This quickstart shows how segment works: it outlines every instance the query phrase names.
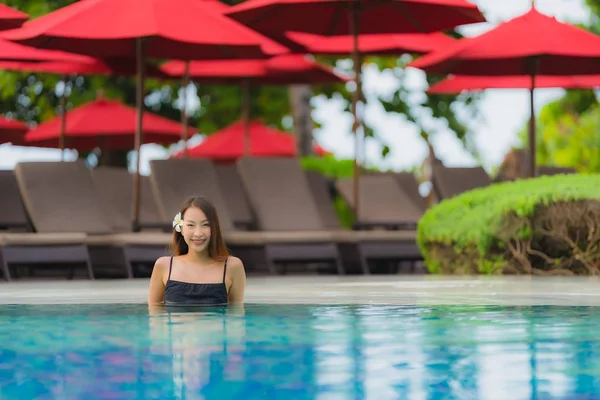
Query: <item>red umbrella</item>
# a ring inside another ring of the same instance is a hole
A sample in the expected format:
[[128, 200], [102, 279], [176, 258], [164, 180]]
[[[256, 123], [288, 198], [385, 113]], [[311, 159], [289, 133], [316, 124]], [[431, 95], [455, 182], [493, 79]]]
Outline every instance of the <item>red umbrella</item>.
[[135, 150], [137, 154], [137, 163], [134, 196], [134, 230], [138, 230], [140, 181], [139, 172], [140, 160], [139, 149], [142, 142], [143, 106], [143, 84], [144, 78], [143, 61], [146, 56], [158, 58], [187, 60], [225, 58], [260, 58], [266, 56], [262, 46], [266, 39], [259, 34], [222, 15], [214, 6], [198, 0], [179, 0], [175, 3], [171, 0], [81, 0], [39, 18], [26, 22], [20, 29], [3, 33], [2, 37], [37, 47], [50, 48], [85, 54], [99, 58], [131, 58], [135, 55], [138, 74], [136, 130]]
[[[129, 60], [102, 60], [89, 58], [89, 61], [84, 62], [56, 61], [29, 62], [17, 61], [0, 61], [0, 70], [44, 73], [70, 75], [116, 75], [127, 76], [136, 74], [134, 63]], [[150, 64], [147, 64], [143, 67], [148, 71], [147, 75], [158, 79], [166, 79], [170, 78], [158, 68]]]
[[[69, 112], [65, 132], [68, 143], [67, 147], [87, 151], [98, 147], [115, 150], [130, 149], [133, 145], [136, 127], [135, 120], [136, 110], [118, 101], [100, 98]], [[144, 113], [144, 143], [153, 143], [168, 144], [177, 142], [180, 138], [181, 127], [178, 123], [151, 113]], [[55, 147], [61, 132], [61, 118], [57, 117], [41, 124], [27, 133], [25, 139], [27, 144], [40, 147]], [[194, 132], [193, 128], [189, 128], [190, 132]]]
[[[229, 60], [184, 62], [178, 61], [171, 61], [161, 67], [163, 72], [172, 76], [180, 77], [186, 74], [194, 80], [200, 80], [210, 82], [242, 83], [243, 87], [242, 112], [242, 120], [248, 122], [250, 101], [249, 90], [250, 83], [255, 84], [285, 85], [303, 83], [320, 83], [343, 82], [346, 78], [337, 74], [333, 70], [326, 66], [310, 60], [303, 55], [293, 54], [277, 56], [267, 60]], [[246, 134], [242, 136], [245, 144], [244, 150], [249, 153], [249, 126], [245, 125]]]
[[226, 14], [245, 24], [256, 28], [263, 32], [274, 32], [279, 33], [289, 31], [312, 33], [323, 35], [352, 35], [355, 30], [353, 26], [353, 15], [355, 15], [359, 34], [404, 33], [428, 33], [453, 28], [459, 25], [486, 21], [477, 6], [464, 0], [396, 0], [375, 2], [367, 0], [248, 0], [229, 9]]
[[[252, 121], [247, 125], [249, 126], [250, 138], [249, 153], [245, 149], [245, 127], [246, 123], [243, 121], [238, 121], [209, 136], [200, 144], [188, 150], [188, 156], [198, 158], [208, 158], [219, 161], [232, 162], [245, 155], [268, 157], [275, 157], [279, 156], [286, 157], [294, 157], [297, 153], [295, 139], [294, 135], [270, 127], [259, 121]], [[322, 155], [328, 153], [319, 146], [315, 144], [314, 149], [316, 154]], [[183, 154], [179, 152], [174, 157], [179, 157]]]
[[4, 4], [0, 4], [0, 30], [11, 29], [17, 28], [23, 24], [29, 17], [27, 14], [10, 7]]
[[260, 46], [266, 39], [259, 34], [222, 15], [211, 1], [185, 0], [178, 0], [174, 8], [172, 0], [82, 0], [25, 23], [21, 28], [1, 33], [1, 37], [35, 47], [62, 50], [104, 59], [109, 58], [134, 58], [137, 41], [143, 41], [144, 56], [155, 58], [166, 58], [183, 60], [229, 58], [253, 58], [266, 56]]
[[[362, 54], [395, 55], [405, 53], [426, 53], [443, 47], [456, 40], [451, 37], [441, 32], [427, 34], [368, 34], [360, 36], [359, 52]], [[353, 39], [350, 35], [327, 36], [298, 32], [287, 32], [285, 36], [296, 43], [301, 46], [302, 50], [307, 53], [331, 55], [343, 55], [352, 53]]]
[[225, 14], [266, 34], [276, 37], [284, 36], [284, 32], [301, 32], [322, 35], [352, 35], [352, 52], [356, 86], [352, 101], [352, 113], [354, 117], [353, 130], [355, 137], [354, 182], [354, 193], [355, 214], [359, 211], [358, 178], [360, 172], [357, 161], [360, 150], [360, 144], [358, 134], [359, 119], [357, 115], [357, 104], [360, 98], [361, 82], [361, 71], [359, 35], [368, 34], [389, 34], [428, 33], [453, 28], [459, 25], [486, 21], [477, 6], [464, 0], [390, 0], [377, 2], [370, 0], [248, 0], [229, 9]]
[[[264, 84], [273, 84], [326, 83], [347, 81], [348, 78], [335, 72], [327, 66], [311, 60], [303, 55], [292, 54], [277, 56], [264, 60], [218, 60], [196, 61], [189, 62], [189, 77], [196, 81], [232, 83], [238, 83], [243, 79], [250, 79], [253, 83]], [[180, 77], [184, 75], [187, 62], [177, 61], [170, 61], [160, 67], [161, 72], [172, 77]]]
[[[526, 76], [478, 76], [456, 75], [447, 78], [431, 86], [426, 92], [436, 94], [448, 94], [459, 93], [465, 91], [472, 91], [488, 89], [531, 89], [531, 79]], [[540, 76], [536, 77], [536, 88], [554, 88], [577, 89], [600, 87], [600, 75], [584, 75], [580, 76]]]
[[440, 50], [428, 54], [414, 61], [410, 66], [422, 69], [429, 73], [471, 75], [521, 75], [529, 77], [531, 90], [530, 101], [531, 114], [529, 132], [530, 162], [530, 175], [535, 176], [536, 172], [535, 149], [535, 120], [533, 98], [533, 90], [536, 86], [536, 75], [580, 75], [600, 73], [600, 36], [594, 34], [577, 27], [562, 23], [551, 17], [542, 14], [532, 7], [530, 11], [476, 37], [463, 39]]
[[85, 56], [61, 51], [43, 50], [12, 42], [8, 40], [0, 39], [0, 61], [7, 61], [33, 62], [52, 61], [60, 61], [71, 62], [88, 63], [93, 61], [92, 58]]
[[27, 125], [22, 122], [16, 120], [10, 119], [0, 116], [0, 144], [5, 143], [11, 143], [15, 145], [21, 145], [24, 141], [24, 136], [29, 128]]

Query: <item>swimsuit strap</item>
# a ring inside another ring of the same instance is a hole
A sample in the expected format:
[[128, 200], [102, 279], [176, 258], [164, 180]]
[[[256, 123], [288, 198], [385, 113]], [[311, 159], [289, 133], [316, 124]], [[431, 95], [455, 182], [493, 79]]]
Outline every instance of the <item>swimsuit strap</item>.
[[170, 259], [170, 263], [169, 268], [168, 278], [167, 283], [170, 279], [172, 269], [173, 261], [173, 255]]
[[225, 283], [226, 271], [228, 258], [227, 258], [224, 263], [223, 281], [224, 285]]

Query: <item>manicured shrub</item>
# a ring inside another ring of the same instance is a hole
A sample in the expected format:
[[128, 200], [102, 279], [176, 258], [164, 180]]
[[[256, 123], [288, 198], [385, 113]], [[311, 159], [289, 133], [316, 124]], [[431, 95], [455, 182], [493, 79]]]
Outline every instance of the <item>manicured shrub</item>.
[[419, 223], [417, 240], [428, 268], [432, 273], [461, 274], [498, 274], [502, 273], [552, 275], [562, 274], [597, 275], [600, 271], [600, 174], [571, 174], [540, 177], [495, 184], [467, 192], [450, 199], [444, 200], [427, 211]]

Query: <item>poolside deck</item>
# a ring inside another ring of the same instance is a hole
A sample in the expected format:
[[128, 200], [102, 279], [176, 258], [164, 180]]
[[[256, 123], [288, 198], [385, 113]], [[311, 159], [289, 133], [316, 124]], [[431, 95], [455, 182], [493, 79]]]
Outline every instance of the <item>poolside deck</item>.
[[[248, 277], [246, 303], [380, 304], [434, 305], [439, 304], [509, 305], [563, 305], [600, 306], [600, 278], [572, 277], [554, 277], [550, 278], [532, 277], [456, 277], [391, 275], [387, 276], [350, 277], [322, 276]], [[145, 303], [148, 285], [148, 279], [133, 280], [61, 281], [16, 282], [0, 284], [0, 304], [100, 303]]]

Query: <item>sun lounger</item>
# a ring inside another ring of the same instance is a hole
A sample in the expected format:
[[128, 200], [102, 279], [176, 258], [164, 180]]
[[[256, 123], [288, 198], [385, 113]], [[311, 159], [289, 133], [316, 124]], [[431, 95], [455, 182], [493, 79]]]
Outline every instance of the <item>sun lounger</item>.
[[[320, 246], [321, 254], [330, 258], [335, 257], [340, 269], [344, 268], [341, 273], [345, 272], [345, 263], [358, 262], [363, 273], [370, 273], [367, 260], [403, 260], [422, 259], [416, 245], [414, 232], [358, 232], [340, 229], [339, 224], [335, 226], [333, 217], [329, 217], [327, 228], [320, 214], [330, 212], [324, 207], [320, 213], [316, 198], [319, 202], [328, 200], [329, 195], [326, 183], [310, 185], [297, 160], [286, 158], [246, 158], [238, 161], [238, 165], [261, 231], [276, 232], [294, 231], [300, 241], [296, 247], [282, 248], [281, 253], [289, 252], [289, 257], [310, 257], [312, 251], [311, 246]], [[318, 180], [318, 176], [312, 176], [311, 179]]]
[[418, 182], [413, 173], [407, 172], [391, 173], [391, 175], [395, 178], [397, 182], [413, 203], [415, 205], [423, 212], [427, 209], [427, 205], [424, 198], [420, 194]]
[[[109, 221], [113, 232], [131, 232], [132, 228], [134, 176], [126, 168], [106, 167], [97, 167], [92, 170], [92, 176], [93, 182], [97, 195], [108, 215]], [[141, 230], [154, 229], [169, 231], [172, 225], [162, 220], [152, 190], [150, 183], [150, 178], [146, 176], [141, 176], [140, 218], [139, 222]]]
[[10, 171], [0, 171], [0, 200], [2, 204], [0, 211], [0, 257], [0, 266], [4, 280], [10, 281], [14, 276], [10, 268], [20, 265], [26, 265], [30, 267], [38, 267], [47, 266], [51, 263], [60, 263], [84, 266], [89, 277], [93, 279], [94, 275], [90, 263], [89, 256], [85, 243], [85, 234], [36, 233], [31, 231], [26, 211], [22, 201], [18, 184], [14, 172]]
[[249, 230], [255, 228], [256, 222], [243, 187], [242, 182], [235, 164], [224, 164], [222, 165], [214, 165], [219, 186], [233, 223], [236, 229]]
[[317, 209], [324, 227], [324, 228], [337, 230], [342, 228], [334, 207], [334, 200], [332, 196], [329, 184], [324, 176], [320, 172], [314, 171], [306, 171], [305, 173], [313, 197], [316, 203]]
[[481, 167], [447, 167], [438, 165], [433, 168], [432, 180], [434, 189], [437, 194], [439, 199], [444, 199], [452, 197], [469, 190], [490, 185], [492, 182], [486, 171]]
[[[361, 175], [359, 185], [359, 208], [355, 223], [355, 229], [369, 229], [378, 228], [414, 230], [423, 213], [422, 209], [415, 205], [412, 199], [398, 183], [395, 177], [390, 174]], [[336, 181], [336, 188], [350, 206], [354, 210], [353, 178], [343, 178]]]
[[238, 170], [256, 218], [258, 230], [270, 236], [265, 238], [267, 251], [272, 270], [275, 263], [295, 263], [326, 262], [332, 264], [341, 275], [345, 272], [338, 249], [330, 232], [325, 229], [309, 187], [308, 180], [295, 159], [281, 158], [256, 158], [248, 157], [237, 160]]
[[157, 257], [166, 254], [166, 248], [171, 236], [166, 233], [114, 233], [108, 214], [94, 187], [91, 172], [80, 159], [74, 162], [31, 162], [19, 163], [15, 168], [16, 174], [27, 211], [37, 232], [44, 233], [77, 233], [87, 235], [85, 240], [96, 275], [99, 270], [124, 273], [128, 278], [134, 278], [132, 263], [153, 263]]

